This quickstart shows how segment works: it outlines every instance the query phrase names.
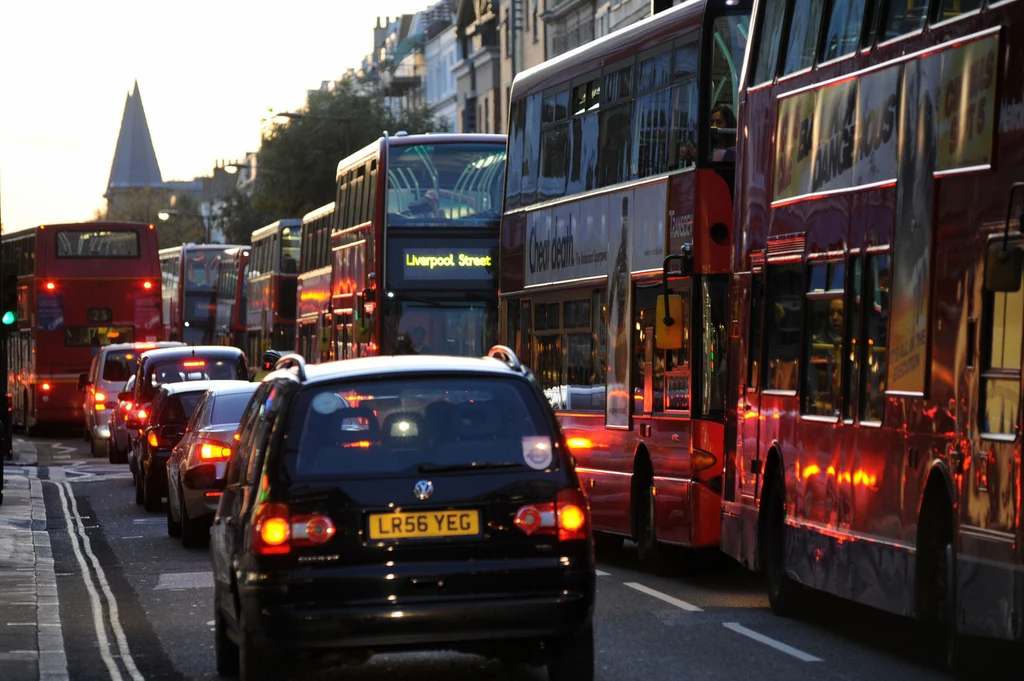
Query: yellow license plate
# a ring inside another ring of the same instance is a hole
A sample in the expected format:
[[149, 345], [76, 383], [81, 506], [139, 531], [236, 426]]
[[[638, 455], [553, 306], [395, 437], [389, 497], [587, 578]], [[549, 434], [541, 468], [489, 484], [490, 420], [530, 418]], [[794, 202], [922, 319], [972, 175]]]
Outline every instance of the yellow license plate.
[[479, 510], [463, 510], [455, 511], [441, 510], [439, 511], [383, 513], [369, 515], [369, 538], [376, 540], [415, 538], [431, 538], [480, 535]]

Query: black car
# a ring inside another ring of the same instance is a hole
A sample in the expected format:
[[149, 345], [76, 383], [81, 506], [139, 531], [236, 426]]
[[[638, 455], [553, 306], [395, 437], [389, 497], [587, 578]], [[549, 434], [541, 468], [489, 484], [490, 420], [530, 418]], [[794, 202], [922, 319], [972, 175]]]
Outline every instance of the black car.
[[167, 464], [168, 503], [167, 508], [167, 529], [170, 536], [179, 536], [185, 549], [200, 546], [208, 540], [210, 525], [223, 489], [227, 466], [235, 441], [242, 415], [259, 384], [236, 381], [212, 382], [192, 414], [183, 437], [173, 449]]
[[[119, 395], [119, 399], [131, 401], [134, 406], [127, 422], [130, 438], [128, 463], [138, 486], [139, 480], [139, 458], [142, 452], [139, 436], [147, 424], [151, 413], [150, 404], [160, 386], [167, 383], [203, 380], [249, 380], [249, 372], [245, 354], [238, 348], [222, 346], [183, 346], [181, 347], [151, 350], [141, 355], [135, 375], [136, 379], [132, 393]], [[137, 498], [137, 503], [142, 503], [142, 498]]]
[[284, 678], [283, 665], [363, 660], [377, 652], [446, 649], [547, 666], [552, 681], [593, 679], [593, 626], [595, 567], [589, 510], [558, 423], [535, 381], [507, 348], [495, 348], [488, 359], [412, 356], [355, 359], [307, 367], [298, 356], [286, 356], [259, 387], [242, 419], [239, 442], [228, 466], [227, 481], [214, 521], [211, 548], [215, 580], [215, 639], [218, 671], [224, 675], [240, 671], [242, 680]]
[[186, 426], [200, 400], [208, 389], [218, 382], [204, 381], [192, 381], [160, 385], [151, 404], [151, 416], [136, 445], [138, 454], [136, 482], [136, 503], [144, 504], [146, 511], [160, 511], [162, 497], [167, 496], [167, 463], [173, 449], [185, 433]]

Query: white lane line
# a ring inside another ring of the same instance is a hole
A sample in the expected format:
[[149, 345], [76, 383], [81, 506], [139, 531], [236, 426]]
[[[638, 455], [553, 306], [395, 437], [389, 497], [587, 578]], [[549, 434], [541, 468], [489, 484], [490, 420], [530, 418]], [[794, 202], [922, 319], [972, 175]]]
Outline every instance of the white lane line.
[[804, 662], [819, 662], [823, 661], [822, 659], [783, 643], [733, 622], [723, 623], [723, 626], [739, 634], [771, 647], [784, 653], [792, 656]]
[[103, 619], [103, 612], [99, 597], [75, 533], [75, 526], [64, 491], [64, 485], [60, 483], [55, 483], [58, 488], [62, 509], [66, 523], [66, 528], [72, 548], [79, 566], [89, 599], [93, 617], [93, 623], [97, 635], [100, 656], [108, 671], [111, 680], [123, 681], [123, 676], [110, 654], [108, 637]]
[[609, 576], [610, 576], [610, 573], [602, 570], [596, 569], [595, 572], [596, 576], [600, 577]]
[[692, 604], [673, 597], [650, 588], [638, 583], [633, 582], [623, 583], [626, 586], [656, 598], [689, 612], [704, 612], [701, 608]]
[[121, 539], [124, 540], [142, 539], [146, 537], [143, 535], [133, 535], [131, 536], [122, 536]]
[[[138, 669], [130, 652], [125, 633], [121, 625], [118, 606], [103, 569], [91, 548], [91, 542], [81, 521], [78, 519], [79, 532], [85, 551], [89, 558], [95, 571], [97, 580], [107, 602], [109, 614], [108, 619], [113, 630], [122, 661], [129, 675], [133, 681], [146, 681]], [[66, 490], [71, 502], [72, 510], [77, 518], [78, 513], [77, 502], [74, 496], [70, 483], [63, 481], [62, 485]]]

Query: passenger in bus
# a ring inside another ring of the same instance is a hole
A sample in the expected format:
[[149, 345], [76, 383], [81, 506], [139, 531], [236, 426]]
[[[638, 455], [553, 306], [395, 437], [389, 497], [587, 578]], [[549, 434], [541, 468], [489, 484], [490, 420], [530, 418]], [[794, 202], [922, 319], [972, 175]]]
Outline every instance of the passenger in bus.
[[814, 342], [816, 343], [832, 345], [838, 348], [841, 346], [843, 334], [844, 308], [844, 302], [840, 299], [831, 299], [829, 303], [827, 323], [820, 333], [815, 336]]
[[442, 218], [446, 217], [439, 204], [439, 195], [436, 189], [428, 189], [421, 199], [410, 204], [406, 212], [410, 214], [409, 217], [428, 218]]
[[433, 354], [433, 350], [425, 344], [426, 332], [424, 328], [420, 326], [414, 326], [408, 330], [408, 337], [410, 338], [414, 352], [418, 354]]
[[719, 104], [711, 111], [711, 127], [712, 131], [711, 140], [713, 151], [712, 160], [716, 162], [735, 162], [736, 117], [731, 108], [725, 104]]

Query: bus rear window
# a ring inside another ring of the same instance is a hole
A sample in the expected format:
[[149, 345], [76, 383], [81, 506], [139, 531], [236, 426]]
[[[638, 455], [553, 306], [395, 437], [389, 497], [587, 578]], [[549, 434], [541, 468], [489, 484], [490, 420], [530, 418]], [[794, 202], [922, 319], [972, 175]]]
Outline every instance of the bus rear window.
[[65, 328], [65, 342], [67, 347], [99, 347], [119, 343], [134, 342], [134, 327], [128, 326], [74, 326]]
[[139, 233], [134, 230], [102, 231], [74, 230], [56, 230], [56, 257], [61, 258], [78, 258], [93, 259], [116, 258], [139, 258]]

